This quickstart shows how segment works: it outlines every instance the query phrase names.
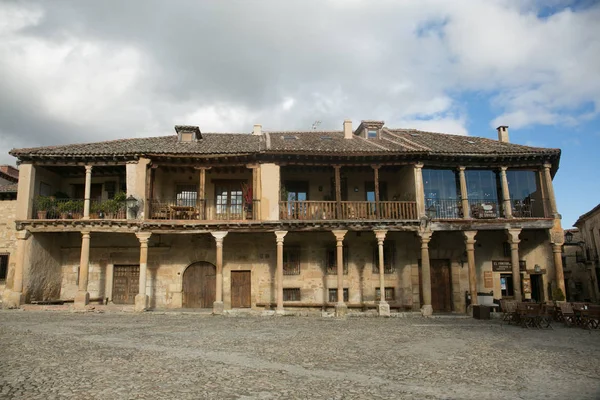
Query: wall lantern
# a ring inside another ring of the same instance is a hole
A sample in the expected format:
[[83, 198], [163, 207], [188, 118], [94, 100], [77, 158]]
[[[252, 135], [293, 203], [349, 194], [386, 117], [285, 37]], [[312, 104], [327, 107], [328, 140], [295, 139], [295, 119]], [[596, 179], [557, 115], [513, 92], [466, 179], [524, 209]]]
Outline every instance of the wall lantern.
[[131, 212], [133, 216], [133, 218], [137, 218], [137, 213], [139, 208], [139, 204], [137, 199], [131, 195], [130, 195], [125, 201], [127, 207]]
[[426, 214], [427, 218], [431, 220], [431, 219], [435, 218], [437, 213], [436, 209], [434, 205], [432, 205], [426, 209]]
[[354, 188], [354, 192], [358, 192], [359, 190], [358, 186], [355, 186]]
[[536, 273], [540, 273], [541, 272], [541, 268], [540, 265], [536, 264], [535, 263], [534, 270]]
[[565, 239], [567, 243], [571, 243], [573, 238], [573, 233], [571, 231], [567, 231], [565, 235]]

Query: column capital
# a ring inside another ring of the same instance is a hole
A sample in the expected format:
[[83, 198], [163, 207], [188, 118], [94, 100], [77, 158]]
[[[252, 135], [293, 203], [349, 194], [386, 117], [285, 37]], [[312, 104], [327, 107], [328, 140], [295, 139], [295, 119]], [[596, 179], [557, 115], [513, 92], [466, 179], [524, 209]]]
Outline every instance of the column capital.
[[19, 230], [21, 231], [17, 231], [16, 234], [17, 239], [22, 240], [27, 240], [31, 235], [30, 231], [26, 230]]
[[147, 243], [152, 234], [151, 232], [136, 232], [135, 234], [138, 239], [140, 242], [141, 243]]
[[335, 237], [337, 242], [343, 241], [343, 240], [345, 236], [348, 231], [346, 230], [332, 230], [331, 232], [333, 233]]
[[463, 172], [467, 169], [466, 168], [465, 166], [458, 166], [458, 168], [457, 168], [459, 172]]
[[274, 233], [276, 237], [276, 241], [278, 244], [284, 242], [284, 237], [287, 235], [288, 231], [275, 231]]
[[552, 249], [553, 253], [562, 253], [562, 244], [552, 243]]
[[259, 164], [255, 163], [256, 164], [246, 164], [246, 168], [249, 169], [255, 169], [259, 167]]
[[[213, 167], [207, 166], [195, 166], [194, 169], [197, 170], [209, 170]], [[154, 164], [153, 167], [154, 169]]]
[[385, 239], [386, 235], [388, 231], [387, 230], [379, 229], [377, 229], [373, 230], [377, 240], [383, 242]]
[[518, 228], [514, 228], [512, 229], [507, 229], [506, 231], [508, 239], [507, 238], [508, 243], [512, 244], [516, 244], [520, 243], [520, 241], [519, 236], [522, 230]]
[[506, 172], [508, 168], [507, 166], [502, 166], [498, 169], [502, 172]]
[[381, 167], [381, 165], [377, 164], [371, 164], [371, 168], [375, 170], [376, 169], [380, 169]]
[[418, 169], [422, 169], [424, 167], [424, 163], [420, 162], [418, 162], [414, 164], [414, 167]]
[[83, 238], [87, 238], [89, 239], [91, 235], [91, 232], [89, 231], [81, 231], [82, 237]]
[[86, 174], [87, 173], [91, 173], [93, 168], [93, 166], [91, 165], [85, 165]]
[[467, 244], [475, 244], [476, 241], [475, 236], [477, 235], [478, 231], [462, 231], [463, 235]]
[[222, 243], [224, 238], [227, 236], [228, 232], [229, 231], [220, 231], [216, 232], [211, 232], [211, 234], [215, 239], [217, 243]]
[[549, 162], [545, 162], [542, 166], [543, 169], [549, 170], [552, 166], [553, 165]]
[[430, 242], [433, 232], [429, 231], [421, 231], [417, 232], [418, 237], [419, 236], [421, 243], [422, 244], [427, 244]]

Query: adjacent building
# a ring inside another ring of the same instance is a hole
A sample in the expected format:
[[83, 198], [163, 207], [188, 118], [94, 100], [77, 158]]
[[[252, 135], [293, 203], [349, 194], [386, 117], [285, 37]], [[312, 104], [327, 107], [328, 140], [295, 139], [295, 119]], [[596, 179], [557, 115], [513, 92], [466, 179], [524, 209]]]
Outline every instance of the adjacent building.
[[265, 131], [257, 124], [251, 133], [203, 133], [198, 126], [175, 126], [175, 135], [13, 150], [20, 163], [16, 216], [17, 250], [4, 299], [11, 307], [36, 300], [71, 299], [79, 308], [95, 301], [134, 305], [137, 310], [152, 308], [212, 308], [216, 314], [234, 308], [275, 308], [277, 312], [300, 308], [331, 309], [341, 316], [350, 308], [375, 309], [383, 316], [391, 309], [421, 310], [425, 316], [435, 312], [466, 312], [467, 306], [502, 298], [548, 300], [556, 287], [565, 292], [561, 252], [564, 238], [551, 181], [559, 166], [560, 150], [509, 144], [507, 126], [498, 127], [498, 140], [384, 127], [384, 121], [363, 121], [355, 128], [347, 119], [339, 131]]
[[1, 165], [0, 168], [0, 303], [1, 305], [4, 290], [6, 286], [9, 270], [9, 263], [11, 263], [16, 241], [16, 231], [14, 222], [16, 215], [17, 181], [19, 173], [17, 169], [8, 165]]
[[569, 235], [567, 231], [565, 247], [570, 243], [573, 247], [573, 243], [577, 244], [577, 253], [576, 257], [579, 279], [574, 279], [570, 283], [576, 294], [580, 296], [582, 301], [600, 301], [600, 283], [597, 281], [600, 276], [600, 262], [599, 258], [600, 246], [600, 204], [588, 212], [580, 216], [575, 225], [578, 228]]

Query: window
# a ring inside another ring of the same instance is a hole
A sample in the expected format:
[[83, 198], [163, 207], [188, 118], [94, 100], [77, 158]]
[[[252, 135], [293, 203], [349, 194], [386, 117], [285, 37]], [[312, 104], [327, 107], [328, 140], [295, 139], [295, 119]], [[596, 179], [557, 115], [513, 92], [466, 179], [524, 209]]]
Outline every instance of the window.
[[[388, 301], [394, 301], [395, 299], [395, 288], [393, 287], [385, 287], [385, 300]], [[381, 297], [380, 296], [380, 287], [376, 287], [376, 301], [380, 301]]]
[[223, 181], [215, 183], [216, 193], [216, 211], [217, 217], [222, 217], [226, 218], [231, 215], [237, 215], [241, 218], [243, 207], [243, 200], [242, 181], [236, 181]]
[[2, 281], [6, 280], [8, 271], [8, 267], [9, 255], [8, 253], [3, 253], [5, 254], [0, 254], [0, 281]]
[[301, 299], [301, 295], [300, 288], [284, 288], [283, 291], [283, 301], [300, 301]]
[[495, 203], [498, 201], [499, 185], [499, 181], [497, 178], [497, 174], [495, 171], [487, 170], [466, 170], [465, 173], [467, 186], [468, 198], [470, 201], [491, 202]]
[[[375, 186], [373, 181], [368, 181], [370, 182], [365, 182], [365, 187], [366, 201], [373, 202], [375, 201]], [[379, 181], [379, 193], [380, 201], [387, 201], [388, 198], [387, 193], [387, 183]]]
[[367, 138], [376, 138], [378, 137], [377, 130], [373, 130], [371, 129], [367, 131]]
[[42, 196], [50, 196], [51, 194], [51, 187], [49, 184], [42, 182], [40, 182], [39, 191], [39, 195]]
[[[384, 244], [384, 274], [391, 274], [395, 272], [395, 268], [394, 264], [395, 258], [395, 243], [392, 241], [385, 241]], [[379, 274], [379, 249], [378, 245], [374, 245], [373, 252], [373, 268], [372, 270], [374, 274]]]
[[[337, 302], [337, 288], [333, 289], [329, 289], [328, 293], [329, 295], [329, 302], [333, 303]], [[343, 298], [344, 302], [348, 302], [349, 300], [349, 295], [348, 288], [344, 288], [343, 291]]]
[[176, 190], [176, 201], [178, 206], [187, 206], [192, 207], [196, 205], [197, 195], [197, 189], [196, 185], [177, 185]]
[[285, 190], [283, 194], [282, 192], [283, 201], [308, 201], [308, 186], [309, 186], [307, 181], [286, 181], [284, 185]]
[[509, 297], [514, 296], [512, 274], [501, 274], [500, 276], [501, 292], [502, 297], [506, 297], [507, 296]]
[[433, 212], [435, 218], [458, 218], [462, 217], [462, 213], [459, 207], [460, 203], [460, 186], [457, 174], [455, 170], [431, 169], [423, 169], [422, 173], [423, 175], [425, 202], [425, 206], [428, 212]]
[[[337, 275], [337, 246], [330, 247], [326, 251], [326, 274], [333, 275]], [[345, 244], [343, 247], [343, 270], [344, 275], [348, 275], [348, 249]]]
[[300, 275], [300, 258], [301, 252], [299, 247], [285, 246], [283, 254], [283, 275]]

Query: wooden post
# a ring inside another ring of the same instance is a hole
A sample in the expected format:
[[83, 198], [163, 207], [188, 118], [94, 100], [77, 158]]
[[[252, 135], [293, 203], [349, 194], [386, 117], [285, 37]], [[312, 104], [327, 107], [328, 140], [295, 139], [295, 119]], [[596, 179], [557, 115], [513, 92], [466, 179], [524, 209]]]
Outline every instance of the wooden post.
[[199, 186], [197, 196], [197, 207], [199, 208], [198, 213], [198, 219], [203, 220], [206, 218], [205, 212], [206, 208], [206, 195], [205, 190], [206, 174], [206, 170], [211, 168], [209, 167], [198, 167], [199, 173]]
[[380, 166], [378, 165], [372, 165], [372, 167], [374, 171], [374, 187], [375, 197], [376, 213], [376, 217], [377, 219], [381, 219], [380, 197], [379, 188], [379, 170]]
[[342, 219], [341, 196], [341, 181], [340, 172], [341, 166], [339, 165], [334, 165], [335, 179], [335, 188], [336, 200], [337, 218], [335, 219]]
[[143, 210], [144, 219], [150, 219], [150, 203], [152, 200], [153, 184], [155, 167], [152, 165], [148, 165], [146, 172], [146, 189], [144, 205]]

